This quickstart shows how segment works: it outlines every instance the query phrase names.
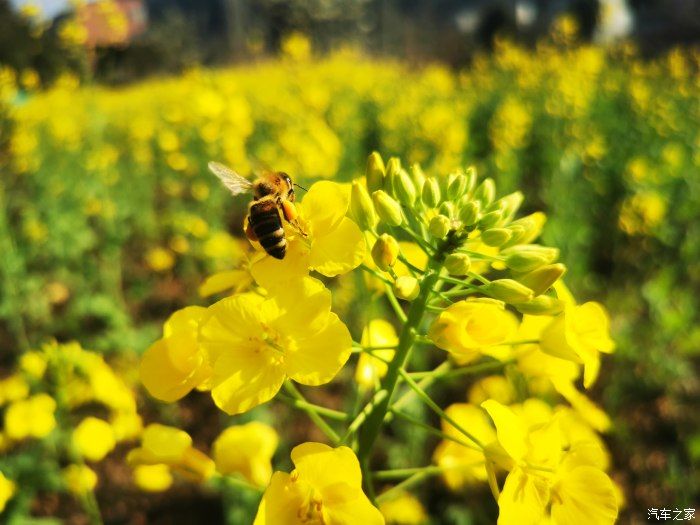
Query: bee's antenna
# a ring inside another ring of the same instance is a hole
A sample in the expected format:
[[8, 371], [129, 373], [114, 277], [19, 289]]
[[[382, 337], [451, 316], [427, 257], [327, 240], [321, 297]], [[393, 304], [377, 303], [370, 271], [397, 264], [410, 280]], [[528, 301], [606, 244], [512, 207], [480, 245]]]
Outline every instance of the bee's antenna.
[[300, 185], [296, 183], [294, 183], [294, 187], [295, 186], [305, 191], [305, 192], [309, 191], [307, 189]]

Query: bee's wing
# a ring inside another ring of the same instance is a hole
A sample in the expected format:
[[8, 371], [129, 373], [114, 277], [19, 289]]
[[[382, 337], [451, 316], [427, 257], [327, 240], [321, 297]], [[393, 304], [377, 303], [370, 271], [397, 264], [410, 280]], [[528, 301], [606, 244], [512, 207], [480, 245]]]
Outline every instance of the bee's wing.
[[219, 163], [213, 161], [208, 163], [208, 166], [211, 172], [215, 174], [230, 191], [234, 196], [242, 193], [253, 191], [253, 183], [229, 168]]

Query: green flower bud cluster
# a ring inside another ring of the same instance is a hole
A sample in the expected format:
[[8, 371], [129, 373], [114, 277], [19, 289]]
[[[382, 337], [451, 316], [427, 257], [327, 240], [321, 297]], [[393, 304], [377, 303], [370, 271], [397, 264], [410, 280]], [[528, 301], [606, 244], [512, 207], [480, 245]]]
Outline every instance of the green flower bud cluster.
[[[350, 191], [350, 214], [361, 229], [373, 233], [372, 257], [377, 269], [388, 273], [393, 282], [392, 291], [398, 299], [412, 301], [420, 292], [422, 276], [416, 268], [412, 268], [411, 275], [398, 274], [392, 269], [401, 255], [398, 239], [416, 243], [430, 258], [439, 254], [443, 275], [448, 276], [454, 286], [464, 279], [464, 294], [508, 304], [520, 312], [535, 315], [552, 315], [562, 310], [563, 303], [552, 289], [566, 272], [566, 267], [558, 262], [559, 250], [535, 243], [545, 223], [545, 215], [539, 212], [517, 217], [524, 196], [519, 190], [499, 197], [494, 179], [478, 177], [476, 168], [472, 167], [441, 177], [426, 175], [417, 163], [405, 169], [398, 158], [390, 158], [386, 163], [376, 151], [369, 156], [365, 176], [366, 184], [355, 180]], [[489, 273], [492, 269], [502, 272], [494, 276]]]

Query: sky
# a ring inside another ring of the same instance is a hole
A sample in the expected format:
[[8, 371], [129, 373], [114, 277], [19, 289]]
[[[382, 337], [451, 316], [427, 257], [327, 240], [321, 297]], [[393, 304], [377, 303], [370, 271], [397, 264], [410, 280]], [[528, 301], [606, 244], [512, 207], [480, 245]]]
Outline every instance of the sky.
[[52, 18], [60, 13], [69, 9], [70, 3], [68, 0], [10, 0], [10, 4], [18, 8], [24, 5], [28, 4], [37, 6], [41, 8], [42, 16], [48, 18]]

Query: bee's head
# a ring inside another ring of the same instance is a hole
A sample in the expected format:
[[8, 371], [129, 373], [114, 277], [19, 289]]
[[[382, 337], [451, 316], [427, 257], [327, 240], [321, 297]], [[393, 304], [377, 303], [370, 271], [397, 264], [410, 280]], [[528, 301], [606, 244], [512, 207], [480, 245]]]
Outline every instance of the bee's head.
[[290, 177], [287, 173], [283, 172], [279, 172], [278, 175], [285, 190], [286, 191], [282, 194], [286, 194], [286, 199], [293, 202], [295, 199], [294, 185]]

